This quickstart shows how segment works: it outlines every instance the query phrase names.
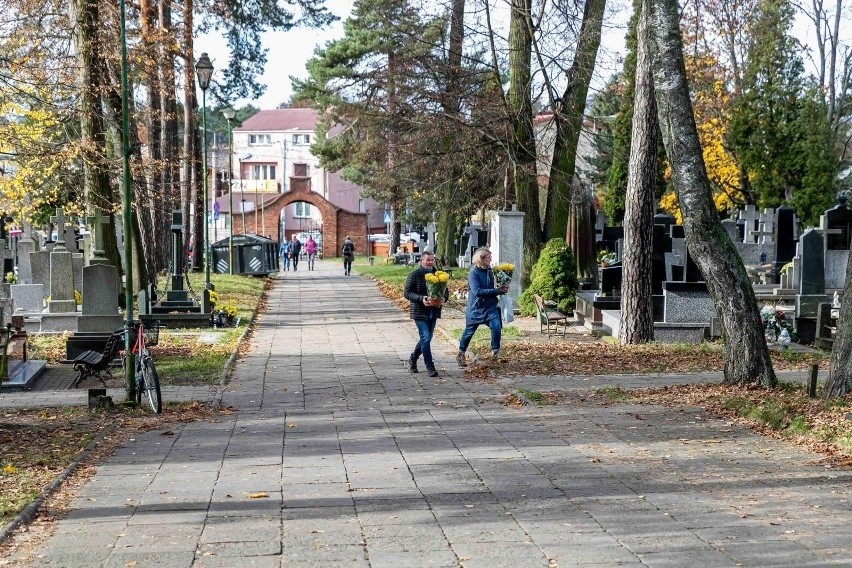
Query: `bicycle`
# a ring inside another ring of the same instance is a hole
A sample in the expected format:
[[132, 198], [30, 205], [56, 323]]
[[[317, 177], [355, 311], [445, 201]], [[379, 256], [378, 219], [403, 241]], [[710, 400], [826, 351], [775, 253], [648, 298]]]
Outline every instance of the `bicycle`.
[[148, 346], [153, 346], [158, 343], [159, 327], [156, 323], [153, 327], [146, 328], [140, 321], [135, 327], [135, 337], [131, 352], [134, 356], [134, 370], [136, 385], [136, 404], [142, 404], [143, 392], [152, 411], [158, 414], [162, 413], [162, 400], [160, 383], [152, 356], [148, 350]]

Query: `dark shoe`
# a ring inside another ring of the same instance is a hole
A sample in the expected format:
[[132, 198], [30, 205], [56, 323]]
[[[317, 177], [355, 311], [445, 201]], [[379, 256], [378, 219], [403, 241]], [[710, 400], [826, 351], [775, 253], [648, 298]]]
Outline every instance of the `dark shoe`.
[[433, 367], [434, 368], [427, 368], [427, 375], [430, 377], [439, 377], [439, 374], [437, 370]]
[[463, 368], [468, 366], [466, 359], [465, 353], [461, 352], [458, 352], [456, 356], [456, 361], [458, 365], [458, 366]]
[[407, 361], [407, 369], [412, 373], [418, 373], [419, 371], [417, 367], [417, 360], [412, 356], [411, 355]]

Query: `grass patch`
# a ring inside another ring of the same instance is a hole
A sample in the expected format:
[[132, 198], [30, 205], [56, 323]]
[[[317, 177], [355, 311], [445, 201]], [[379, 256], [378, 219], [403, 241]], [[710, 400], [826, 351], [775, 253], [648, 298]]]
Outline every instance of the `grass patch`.
[[537, 405], [551, 405], [555, 403], [553, 396], [548, 393], [541, 393], [537, 391], [523, 387], [518, 387], [516, 391], [529, 401]]
[[[224, 364], [232, 352], [261, 300], [268, 279], [247, 276], [211, 275], [211, 282], [215, 287], [218, 297], [217, 306], [232, 305], [237, 308], [237, 317], [241, 319], [238, 327], [218, 329], [160, 329], [158, 345], [151, 348], [160, 380], [163, 385], [205, 385], [218, 384]], [[29, 342], [29, 358], [40, 359], [54, 364], [65, 358], [66, 350], [65, 344], [70, 333], [58, 334], [32, 333]], [[191, 289], [197, 294], [204, 287], [204, 274], [192, 273], [189, 277]], [[123, 374], [120, 369], [113, 369], [114, 376], [124, 384]], [[216, 338], [216, 341], [201, 341], [202, 333], [207, 338]]]
[[808, 398], [805, 385], [794, 383], [783, 383], [773, 390], [749, 386], [699, 385], [670, 387], [637, 391], [635, 400], [645, 403], [663, 404], [669, 406], [698, 406], [723, 417], [735, 419], [765, 434], [787, 439], [810, 450], [826, 455], [831, 463], [843, 465], [852, 465], [852, 421], [847, 417], [852, 395], [837, 399], [827, 400]]
[[[490, 348], [490, 330], [487, 325], [481, 325], [475, 332], [471, 341], [471, 347], [478, 349]], [[524, 337], [524, 332], [515, 326], [507, 326], [502, 329], [501, 336], [502, 340], [518, 340]], [[454, 328], [449, 331], [452, 338], [458, 342], [464, 330], [463, 328]]]
[[[408, 276], [415, 268], [414, 266], [396, 265], [387, 265], [376, 262], [374, 265], [370, 266], [365, 257], [356, 257], [353, 267], [356, 273], [373, 278], [396, 290], [398, 294], [402, 294], [405, 282]], [[448, 268], [444, 269], [452, 275], [447, 287], [451, 292], [467, 288], [468, 269], [446, 267]]]
[[605, 386], [597, 390], [597, 394], [604, 396], [609, 403], [619, 403], [628, 401], [634, 398], [634, 396], [631, 392], [618, 387]]

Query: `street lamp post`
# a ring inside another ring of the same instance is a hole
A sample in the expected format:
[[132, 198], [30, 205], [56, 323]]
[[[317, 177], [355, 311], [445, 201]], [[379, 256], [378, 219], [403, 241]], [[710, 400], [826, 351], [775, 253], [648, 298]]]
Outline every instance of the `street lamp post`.
[[233, 251], [233, 225], [234, 221], [233, 210], [233, 167], [232, 169], [233, 160], [232, 119], [236, 116], [236, 110], [229, 108], [222, 111], [228, 125], [228, 169], [229, 191], [229, 259], [229, 273], [234, 274], [233, 262], [234, 258]]
[[202, 91], [202, 126], [204, 133], [202, 140], [202, 177], [203, 199], [204, 243], [203, 259], [205, 275], [205, 290], [212, 290], [213, 286], [210, 279], [210, 253], [208, 207], [207, 156], [206, 131], [206, 91], [209, 87], [214, 68], [206, 52], [201, 54], [201, 56], [195, 65], [199, 86]]
[[121, 57], [120, 61], [121, 73], [122, 140], [121, 142], [123, 171], [122, 198], [122, 217], [124, 237], [124, 255], [125, 287], [124, 291], [125, 305], [125, 326], [127, 330], [124, 340], [125, 345], [124, 366], [127, 400], [135, 400], [136, 392], [134, 373], [134, 357], [132, 353], [131, 331], [133, 327], [133, 273], [131, 260], [133, 247], [132, 240], [131, 183], [130, 165], [129, 120], [129, 112], [127, 47], [125, 19], [125, 0], [120, 0], [119, 5]]

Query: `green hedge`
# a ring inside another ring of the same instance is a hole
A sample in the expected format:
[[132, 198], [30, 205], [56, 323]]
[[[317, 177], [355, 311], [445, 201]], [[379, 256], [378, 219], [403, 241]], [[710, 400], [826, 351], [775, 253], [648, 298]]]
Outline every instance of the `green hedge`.
[[558, 311], [567, 314], [573, 313], [575, 305], [575, 296], [579, 286], [576, 271], [576, 261], [572, 250], [563, 239], [556, 238], [548, 241], [532, 271], [530, 285], [522, 294], [519, 299], [520, 311], [522, 315], [536, 315], [536, 308], [533, 295], [537, 294], [546, 299], [556, 302]]

